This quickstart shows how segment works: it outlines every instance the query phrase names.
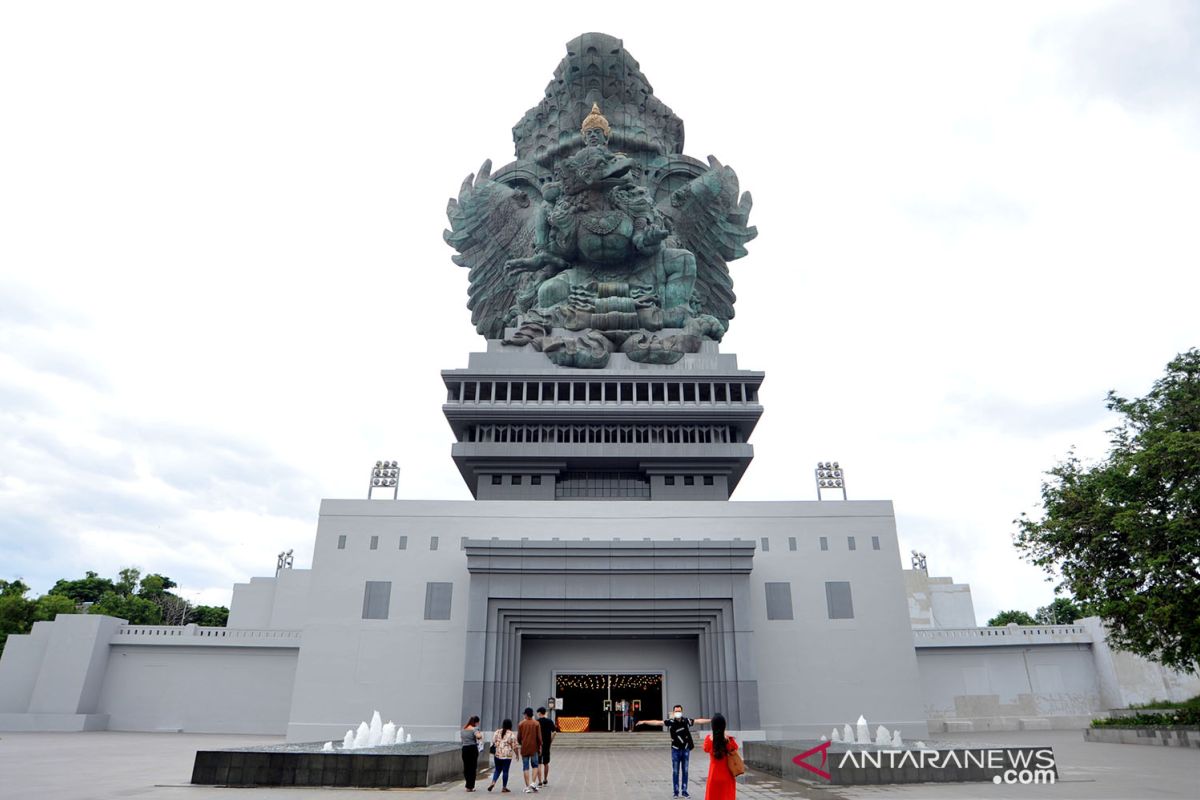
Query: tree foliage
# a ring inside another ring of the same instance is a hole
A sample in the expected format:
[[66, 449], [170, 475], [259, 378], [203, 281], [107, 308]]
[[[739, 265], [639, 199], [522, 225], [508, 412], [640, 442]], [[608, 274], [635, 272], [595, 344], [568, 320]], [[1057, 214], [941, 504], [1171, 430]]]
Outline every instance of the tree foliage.
[[1016, 610], [1000, 611], [997, 615], [988, 621], [987, 626], [992, 627], [1004, 626], [1013, 623], [1020, 625], [1035, 625], [1039, 623], [1027, 612]]
[[225, 627], [228, 621], [229, 609], [222, 606], [192, 606], [187, 622], [196, 624], [202, 627]]
[[33, 620], [33, 610], [31, 601], [26, 599], [25, 595], [28, 591], [28, 586], [19, 580], [11, 581], [0, 580], [0, 653], [2, 653], [5, 642], [10, 634], [18, 634], [27, 632], [31, 627]]
[[129, 624], [144, 625], [157, 625], [162, 623], [162, 614], [157, 604], [147, 598], [136, 595], [123, 596], [114, 591], [106, 593], [93, 605], [88, 609], [88, 613], [106, 615], [125, 619]]
[[1073, 454], [1051, 469], [1041, 488], [1043, 516], [1039, 521], [1022, 515], [1014, 541], [1027, 560], [1062, 578], [1059, 588], [1066, 590], [1107, 624], [1111, 644], [1177, 669], [1195, 672], [1200, 661], [1200, 350], [1192, 349], [1173, 359], [1145, 397], [1128, 399], [1109, 391], [1106, 407], [1122, 416], [1120, 424], [1110, 431], [1110, 451], [1103, 461], [1087, 467]]
[[29, 588], [22, 580], [9, 581], [0, 579], [0, 654], [9, 635], [28, 633], [36, 621], [51, 621], [59, 614], [84, 613], [103, 614], [125, 619], [132, 624], [157, 624], [180, 625], [192, 623], [208, 627], [224, 627], [229, 613], [226, 607], [192, 606], [183, 598], [169, 591], [178, 585], [165, 575], [153, 573], [143, 576], [138, 568], [128, 567], [120, 571], [116, 580], [99, 577], [96, 572], [88, 571], [83, 578], [73, 580], [59, 579], [46, 594], [34, 599], [28, 598]]
[[1071, 598], [1059, 597], [1046, 606], [1039, 607], [1034, 615], [1036, 622], [1043, 625], [1058, 625], [1071, 624], [1077, 620], [1091, 615], [1086, 609], [1077, 603]]
[[65, 595], [78, 603], [98, 602], [105, 593], [117, 591], [112, 579], [99, 578], [95, 571], [87, 571], [84, 578], [75, 580], [59, 579], [49, 591], [49, 594]]

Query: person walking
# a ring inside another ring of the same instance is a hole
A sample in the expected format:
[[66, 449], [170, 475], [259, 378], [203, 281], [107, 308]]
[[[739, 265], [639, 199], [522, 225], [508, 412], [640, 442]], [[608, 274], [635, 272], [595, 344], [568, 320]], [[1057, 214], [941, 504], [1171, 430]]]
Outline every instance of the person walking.
[[551, 744], [555, 734], [559, 729], [556, 721], [548, 717], [546, 708], [540, 706], [537, 711], [537, 722], [541, 728], [542, 740], [540, 755], [540, 780], [537, 784], [544, 787], [548, 784]]
[[712, 722], [711, 718], [688, 718], [683, 715], [683, 706], [678, 704], [673, 707], [672, 716], [666, 720], [641, 720], [640, 725], [661, 725], [670, 732], [671, 742], [673, 797], [690, 797], [687, 786], [690, 753], [694, 748], [694, 742], [690, 730], [692, 726]]
[[713, 732], [704, 738], [703, 750], [711, 755], [706, 785], [705, 800], [735, 800], [737, 783], [728, 763], [728, 754], [738, 750], [739, 746], [734, 738], [725, 736], [726, 720], [722, 714], [716, 713], [711, 720]]
[[518, 736], [522, 761], [522, 766], [525, 785], [525, 793], [534, 793], [538, 791], [536, 784], [539, 764], [538, 758], [542, 748], [541, 726], [533, 717], [533, 710], [530, 706], [524, 709], [524, 718], [518, 726]]
[[478, 770], [478, 758], [481, 747], [482, 732], [477, 729], [481, 718], [477, 716], [471, 716], [460, 732], [460, 737], [462, 748], [463, 772], [467, 792], [474, 792]]
[[494, 769], [491, 781], [488, 787], [488, 791], [492, 791], [498, 779], [502, 777], [502, 793], [509, 793], [508, 784], [510, 766], [519, 746], [517, 736], [513, 730], [511, 719], [504, 719], [501, 728], [494, 732], [492, 738]]

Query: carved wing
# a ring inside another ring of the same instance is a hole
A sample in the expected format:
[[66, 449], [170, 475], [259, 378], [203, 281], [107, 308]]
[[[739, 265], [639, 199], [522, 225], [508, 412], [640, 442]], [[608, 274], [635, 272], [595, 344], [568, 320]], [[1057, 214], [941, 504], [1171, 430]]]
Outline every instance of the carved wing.
[[733, 169], [723, 165], [714, 157], [709, 155], [707, 171], [695, 159], [680, 159], [673, 169], [663, 170], [675, 174], [662, 185], [669, 186], [679, 182], [680, 172], [696, 176], [668, 194], [659, 205], [663, 213], [671, 219], [675, 244], [668, 243], [689, 250], [696, 256], [697, 266], [696, 292], [699, 298], [699, 313], [712, 315], [727, 326], [734, 313], [735, 296], [728, 262], [747, 255], [744, 244], [757, 236], [757, 229], [747, 224], [753, 201], [749, 192], [739, 195], [738, 179]]
[[451, 227], [444, 232], [444, 240], [459, 252], [451, 258], [457, 265], [469, 268], [469, 296], [467, 304], [478, 332], [488, 338], [502, 338], [505, 326], [513, 321], [515, 297], [519, 278], [505, 270], [506, 260], [532, 256], [538, 195], [532, 195], [523, 180], [513, 179], [514, 185], [491, 179], [491, 160], [484, 162], [477, 175], [469, 175], [463, 182], [458, 198], [448, 200], [447, 213]]

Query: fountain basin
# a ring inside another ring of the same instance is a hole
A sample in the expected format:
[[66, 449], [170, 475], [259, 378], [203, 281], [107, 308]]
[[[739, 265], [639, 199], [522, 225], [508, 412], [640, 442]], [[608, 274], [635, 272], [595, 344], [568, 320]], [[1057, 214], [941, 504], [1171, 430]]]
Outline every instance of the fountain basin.
[[[332, 751], [323, 751], [324, 741], [252, 747], [197, 751], [191, 783], [202, 785], [247, 786], [325, 786], [382, 788], [423, 787], [462, 777], [461, 745], [450, 742], [416, 742], [344, 751], [337, 745]], [[488, 768], [489, 756], [486, 751], [479, 755], [480, 772]]]

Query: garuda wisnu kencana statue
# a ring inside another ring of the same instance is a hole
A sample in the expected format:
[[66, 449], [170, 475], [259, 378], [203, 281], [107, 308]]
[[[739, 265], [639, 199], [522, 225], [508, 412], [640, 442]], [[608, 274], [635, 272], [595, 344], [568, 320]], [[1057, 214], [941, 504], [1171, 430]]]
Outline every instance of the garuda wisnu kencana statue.
[[710, 156], [707, 165], [683, 154], [683, 122], [656, 97], [635, 61], [614, 37], [590, 32], [573, 40], [542, 101], [514, 127], [517, 160], [492, 175], [490, 161], [463, 182], [458, 199], [449, 201], [446, 241], [460, 253], [452, 260], [470, 270], [469, 307], [479, 334], [541, 351], [559, 366], [602, 369], [615, 351], [635, 362], [669, 364], [700, 348], [704, 340], [721, 340], [734, 314], [734, 295], [727, 263], [746, 254], [744, 244], [757, 234], [747, 223], [752, 201], [748, 192], [740, 195], [736, 173]]

